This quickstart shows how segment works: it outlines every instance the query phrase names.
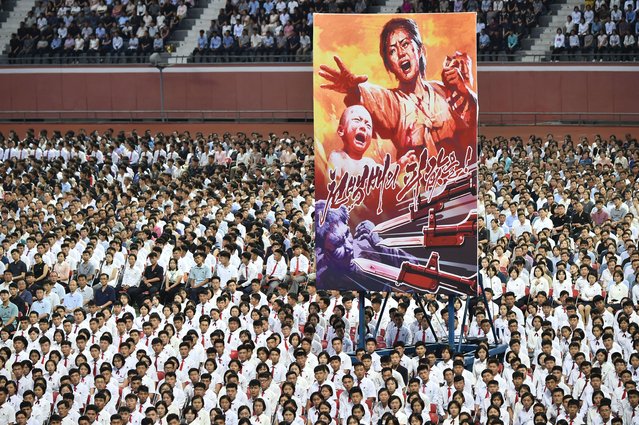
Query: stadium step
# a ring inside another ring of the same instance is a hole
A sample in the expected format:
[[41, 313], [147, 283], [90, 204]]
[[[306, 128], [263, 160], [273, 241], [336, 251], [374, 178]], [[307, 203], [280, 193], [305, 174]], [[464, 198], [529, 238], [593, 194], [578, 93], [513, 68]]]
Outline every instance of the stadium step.
[[583, 6], [583, 0], [564, 0], [550, 5], [550, 14], [545, 16], [540, 19], [540, 27], [534, 29], [531, 35], [530, 43], [522, 43], [524, 57], [524, 61], [537, 62], [549, 61], [551, 48], [557, 28], [562, 28], [568, 15], [573, 11], [575, 6]]
[[14, 9], [17, 3], [17, 0], [7, 0], [3, 2], [2, 1], [2, 6], [0, 8], [0, 24], [6, 22], [7, 18], [10, 16], [10, 12]]
[[36, 0], [15, 0], [13, 6], [7, 5], [3, 11], [3, 15], [4, 19], [0, 19], [0, 50], [3, 53], [8, 50], [8, 45], [10, 41], [11, 34], [17, 32], [21, 22], [27, 17], [28, 12], [32, 10], [36, 3]]
[[185, 63], [188, 56], [190, 56], [196, 46], [200, 30], [204, 30], [208, 32], [212, 20], [216, 19], [220, 11], [225, 5], [225, 0], [205, 0], [200, 3], [201, 12], [196, 16], [189, 16], [190, 26], [182, 31], [173, 38], [173, 52], [169, 61], [171, 63]]

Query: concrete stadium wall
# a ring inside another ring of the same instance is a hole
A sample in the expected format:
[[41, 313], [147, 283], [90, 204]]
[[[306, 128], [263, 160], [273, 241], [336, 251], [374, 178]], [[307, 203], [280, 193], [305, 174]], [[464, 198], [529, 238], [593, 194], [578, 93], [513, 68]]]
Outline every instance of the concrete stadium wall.
[[[559, 121], [562, 116], [578, 122], [581, 117], [576, 113], [587, 113], [598, 120], [623, 121], [623, 114], [637, 113], [636, 100], [639, 96], [639, 74], [637, 66], [620, 64], [614, 65], [586, 64], [582, 66], [549, 64], [545, 65], [480, 65], [478, 75], [481, 120], [485, 123], [512, 124], [535, 123], [539, 121]], [[0, 120], [40, 118], [54, 120], [83, 119], [94, 120], [154, 118], [160, 108], [159, 73], [154, 67], [74, 67], [56, 68], [40, 67], [18, 68], [12, 67], [0, 68], [0, 86], [3, 92], [0, 98]], [[281, 121], [287, 118], [308, 119], [312, 118], [312, 74], [310, 66], [247, 66], [177, 66], [164, 69], [165, 110], [190, 112], [168, 112], [169, 118], [198, 120], [209, 119]], [[639, 121], [636, 114], [632, 121]]]

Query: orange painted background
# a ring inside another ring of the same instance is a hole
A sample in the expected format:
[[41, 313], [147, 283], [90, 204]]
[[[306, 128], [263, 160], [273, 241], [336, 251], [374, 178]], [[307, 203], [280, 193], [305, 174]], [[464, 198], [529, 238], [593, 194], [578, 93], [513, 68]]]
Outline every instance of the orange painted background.
[[[339, 119], [344, 109], [343, 95], [319, 87], [326, 81], [318, 75], [320, 64], [325, 64], [333, 68], [337, 68], [333, 57], [338, 55], [350, 71], [357, 75], [367, 75], [369, 83], [388, 88], [396, 87], [397, 83], [394, 76], [386, 70], [379, 52], [380, 41], [379, 37], [385, 23], [397, 15], [339, 15], [321, 14], [316, 16], [314, 23], [313, 93], [316, 146], [316, 169], [325, 169], [326, 159], [333, 150], [342, 148], [342, 144], [336, 132]], [[476, 76], [476, 48], [475, 13], [457, 13], [455, 14], [401, 14], [402, 18], [411, 18], [417, 22], [426, 53], [426, 80], [441, 80], [441, 74], [446, 56], [452, 55], [457, 51], [468, 54], [472, 60], [472, 70], [471, 75]], [[366, 154], [381, 163], [383, 159], [381, 152], [395, 152], [391, 142], [386, 140], [373, 140], [371, 147]], [[476, 77], [473, 82], [473, 89], [477, 90]]]

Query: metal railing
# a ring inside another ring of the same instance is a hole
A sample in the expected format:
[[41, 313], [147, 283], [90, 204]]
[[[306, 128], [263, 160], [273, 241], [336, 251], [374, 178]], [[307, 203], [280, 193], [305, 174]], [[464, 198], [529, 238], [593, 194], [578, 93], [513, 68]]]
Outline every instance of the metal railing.
[[[313, 110], [249, 110], [241, 111], [219, 110], [164, 110], [164, 120], [160, 109], [151, 109], [147, 110], [64, 110], [60, 111], [48, 110], [28, 110], [0, 111], [0, 122], [99, 122], [103, 121], [120, 122], [149, 122], [156, 121], [179, 122], [215, 122], [248, 123], [254, 122], [267, 123], [279, 123], [292, 122], [313, 123]], [[480, 125], [485, 126], [518, 125], [628, 125], [639, 125], [639, 112], [633, 113], [611, 112], [480, 112]]]
[[480, 125], [569, 125], [585, 125], [589, 124], [604, 125], [639, 125], [639, 112], [634, 113], [612, 112], [480, 112]]
[[53, 122], [72, 121], [87, 121], [91, 122], [106, 121], [137, 122], [141, 121], [204, 122], [208, 121], [217, 122], [311, 122], [313, 118], [313, 110], [245, 110], [241, 111], [223, 110], [165, 110], [162, 118], [162, 110], [152, 109], [146, 110], [26, 110], [0, 111], [0, 122], [22, 122], [45, 121]]
[[[4, 57], [0, 58], [0, 65], [18, 66], [33, 65], [39, 66], [46, 65], [60, 65], [64, 66], [73, 65], [93, 66], [112, 65], [150, 65], [150, 55], [129, 55], [124, 52], [120, 54], [90, 55], [85, 54], [75, 55], [61, 55], [19, 56], [14, 58]], [[166, 57], [167, 64], [196, 64], [215, 63], [219, 64], [228, 63], [247, 63], [251, 62], [262, 63], [303, 63], [307, 64], [312, 62], [312, 52], [304, 55], [247, 52], [246, 54], [217, 54], [178, 56], [174, 55]]]
[[[480, 64], [493, 63], [547, 63], [555, 61], [566, 63], [603, 62], [610, 63], [639, 61], [639, 53], [603, 53], [585, 52], [570, 53], [564, 52], [555, 56], [549, 51], [545, 53], [531, 54], [520, 52], [510, 54], [502, 53], [488, 54], [478, 53], [478, 60]], [[110, 54], [93, 56], [84, 54], [77, 56], [56, 55], [22, 56], [14, 58], [0, 57], [0, 65], [17, 66], [32, 66], [55, 65], [68, 66], [75, 65], [92, 66], [115, 65], [150, 65], [149, 55], [128, 55], [123, 53], [118, 55]], [[248, 52], [244, 54], [211, 54], [182, 56], [172, 55], [168, 57], [168, 64], [201, 64], [274, 63], [279, 64], [312, 63], [312, 52], [303, 55]]]

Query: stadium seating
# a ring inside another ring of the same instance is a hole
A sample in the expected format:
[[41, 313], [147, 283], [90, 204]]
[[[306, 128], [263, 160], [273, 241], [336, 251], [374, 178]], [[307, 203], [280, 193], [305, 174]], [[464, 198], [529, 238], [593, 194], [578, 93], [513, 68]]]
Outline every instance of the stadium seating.
[[577, 6], [568, 18], [562, 28], [558, 28], [552, 48], [553, 52], [552, 60], [633, 61], [637, 60], [639, 27], [634, 2], [630, 0], [626, 1], [622, 4], [619, 0], [599, 0], [595, 1], [588, 0], [581, 8]]
[[47, 2], [39, 1], [12, 37], [7, 52], [11, 63], [58, 63], [141, 62], [151, 53], [165, 51], [165, 46], [172, 32], [179, 27], [181, 22], [195, 4], [195, 0], [183, 0], [167, 2], [158, 2], [158, 0], [114, 0], [91, 0], [87, 2], [79, 2], [75, 0], [62, 0]]

